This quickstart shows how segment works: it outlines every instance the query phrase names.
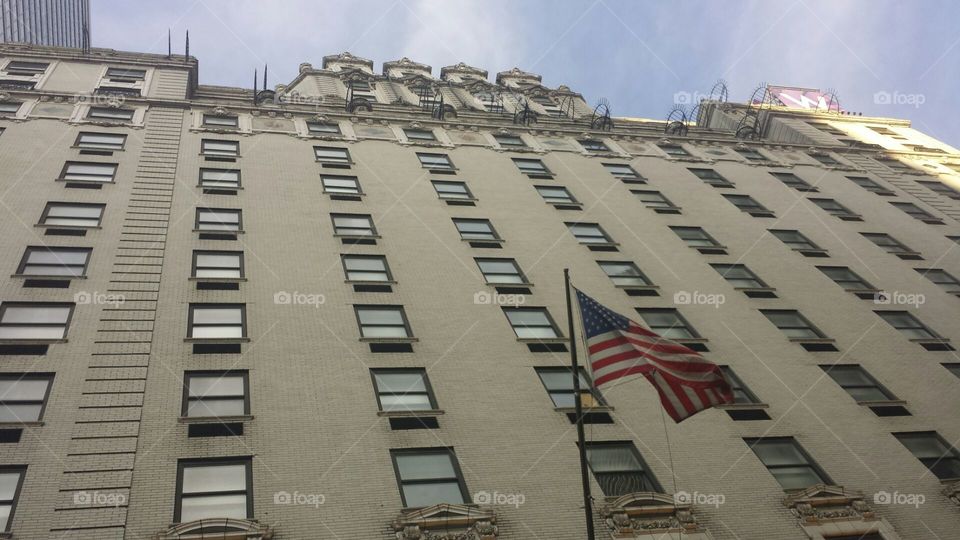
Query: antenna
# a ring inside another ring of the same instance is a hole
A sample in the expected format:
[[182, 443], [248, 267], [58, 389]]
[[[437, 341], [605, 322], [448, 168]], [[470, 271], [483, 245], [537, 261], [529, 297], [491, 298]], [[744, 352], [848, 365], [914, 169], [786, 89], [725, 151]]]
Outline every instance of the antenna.
[[267, 90], [267, 82], [268, 66], [265, 62], [264, 74], [263, 81], [263, 90]]
[[253, 97], [253, 101], [255, 106], [256, 104], [257, 93], [258, 81], [258, 73], [256, 68], [255, 67], [254, 74]]
[[172, 55], [172, 48], [171, 35], [171, 31], [169, 27], [168, 30], [168, 51], [167, 58], [169, 59]]
[[189, 30], [186, 30], [185, 47], [185, 62], [189, 62], [188, 61], [190, 55], [189, 50]]

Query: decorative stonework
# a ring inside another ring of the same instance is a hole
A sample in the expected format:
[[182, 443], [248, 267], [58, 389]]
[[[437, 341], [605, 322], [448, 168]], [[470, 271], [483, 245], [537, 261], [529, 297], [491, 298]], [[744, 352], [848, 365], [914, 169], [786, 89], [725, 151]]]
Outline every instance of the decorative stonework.
[[254, 521], [226, 518], [216, 518], [195, 521], [173, 525], [168, 529], [153, 536], [151, 540], [205, 540], [209, 539], [226, 540], [272, 540], [275, 532], [268, 526], [260, 524]]
[[866, 503], [861, 492], [849, 491], [840, 486], [817, 484], [799, 492], [788, 495], [782, 501], [799, 520], [802, 525], [816, 525], [828, 522], [841, 521], [872, 521], [877, 519], [875, 513]]
[[413, 511], [403, 513], [392, 524], [397, 540], [498, 540], [498, 528], [496, 524], [496, 516], [493, 511], [464, 505], [444, 503]]
[[610, 533], [610, 538], [618, 539], [625, 538], [640, 538], [647, 535], [661, 535], [673, 532], [689, 535], [699, 534], [706, 535], [706, 531], [700, 528], [695, 519], [690, 504], [676, 502], [674, 497], [667, 494], [651, 492], [636, 492], [610, 500], [601, 510], [601, 515], [604, 519]]
[[958, 505], [960, 505], [960, 480], [954, 480], [956, 481], [949, 482], [944, 485], [942, 492], [953, 502]]

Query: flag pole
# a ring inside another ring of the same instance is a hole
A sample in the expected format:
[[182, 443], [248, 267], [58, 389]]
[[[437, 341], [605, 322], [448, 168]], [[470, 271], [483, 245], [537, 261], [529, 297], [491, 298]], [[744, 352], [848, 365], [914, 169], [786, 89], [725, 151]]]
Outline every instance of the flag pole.
[[583, 415], [578, 362], [577, 355], [577, 343], [575, 336], [569, 269], [564, 268], [564, 273], [567, 314], [570, 345], [576, 420], [581, 478], [587, 531], [587, 540], [595, 540], [594, 526], [589, 479], [587, 471], [587, 459], [583, 419]]

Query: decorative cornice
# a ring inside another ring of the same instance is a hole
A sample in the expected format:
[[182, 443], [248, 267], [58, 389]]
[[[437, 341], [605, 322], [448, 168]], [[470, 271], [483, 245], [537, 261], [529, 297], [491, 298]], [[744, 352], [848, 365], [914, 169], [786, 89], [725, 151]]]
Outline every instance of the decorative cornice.
[[441, 503], [436, 505], [417, 510], [402, 513], [392, 524], [397, 540], [497, 540], [499, 531], [496, 522], [496, 516], [493, 511], [465, 505]]
[[[151, 540], [202, 540], [215, 538], [220, 539], [269, 540], [274, 539], [274, 531], [268, 526], [250, 520], [226, 518], [214, 518], [188, 522], [174, 525], [167, 529], [154, 535]], [[216, 533], [203, 531], [217, 531]]]
[[499, 72], [496, 77], [497, 84], [505, 84], [505, 81], [513, 79], [521, 79], [534, 80], [539, 84], [542, 80], [542, 76], [533, 73], [525, 72], [516, 67], [515, 67], [508, 71]]
[[483, 79], [488, 78], [488, 72], [489, 71], [467, 65], [461, 61], [460, 63], [450, 66], [446, 66], [442, 68], [440, 73], [441, 79], [446, 79], [448, 74], [465, 74], [477, 76]]
[[330, 63], [337, 63], [341, 64], [367, 66], [372, 72], [373, 64], [371, 60], [355, 56], [346, 51], [339, 54], [324, 56], [322, 60], [322, 65], [323, 69], [327, 69]]
[[383, 63], [382, 72], [384, 75], [388, 75], [389, 70], [394, 69], [411, 69], [424, 71], [429, 75], [432, 71], [432, 67], [428, 65], [412, 61], [408, 57], [404, 57], [398, 60]]
[[612, 538], [632, 538], [642, 534], [677, 532], [684, 534], [703, 533], [704, 529], [699, 526], [694, 517], [691, 505], [685, 502], [678, 502], [677, 497], [662, 493], [652, 492], [635, 492], [609, 500], [600, 512], [610, 532]]
[[862, 492], [846, 490], [843, 486], [817, 484], [802, 490], [788, 495], [783, 499], [783, 503], [798, 519], [802, 525], [814, 525], [832, 521], [871, 521], [876, 519], [875, 513], [864, 501]]

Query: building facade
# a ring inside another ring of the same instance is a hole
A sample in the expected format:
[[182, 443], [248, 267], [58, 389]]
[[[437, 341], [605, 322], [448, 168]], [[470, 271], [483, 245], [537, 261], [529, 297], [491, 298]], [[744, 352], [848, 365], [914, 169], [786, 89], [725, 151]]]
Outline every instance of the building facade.
[[958, 307], [960, 288], [960, 154], [899, 120], [793, 109], [772, 103], [702, 102], [699, 125], [613, 117], [568, 88], [546, 89], [537, 75], [515, 69], [495, 75], [460, 63], [439, 70], [403, 58], [375, 74], [372, 62], [346, 53], [325, 57], [320, 68], [304, 63], [293, 82], [263, 91], [198, 85], [195, 59], [93, 49], [88, 55], [46, 47], [0, 47], [0, 198], [5, 277], [0, 282], [0, 530], [16, 539], [585, 539], [562, 272], [569, 267], [574, 285], [602, 303], [724, 365], [738, 401], [675, 425], [666, 419], [653, 389], [643, 379], [585, 393], [588, 451], [598, 539], [952, 539], [960, 510]]
[[89, 46], [90, 12], [89, 0], [0, 0], [0, 43], [20, 43], [49, 46], [77, 48], [81, 49]]

